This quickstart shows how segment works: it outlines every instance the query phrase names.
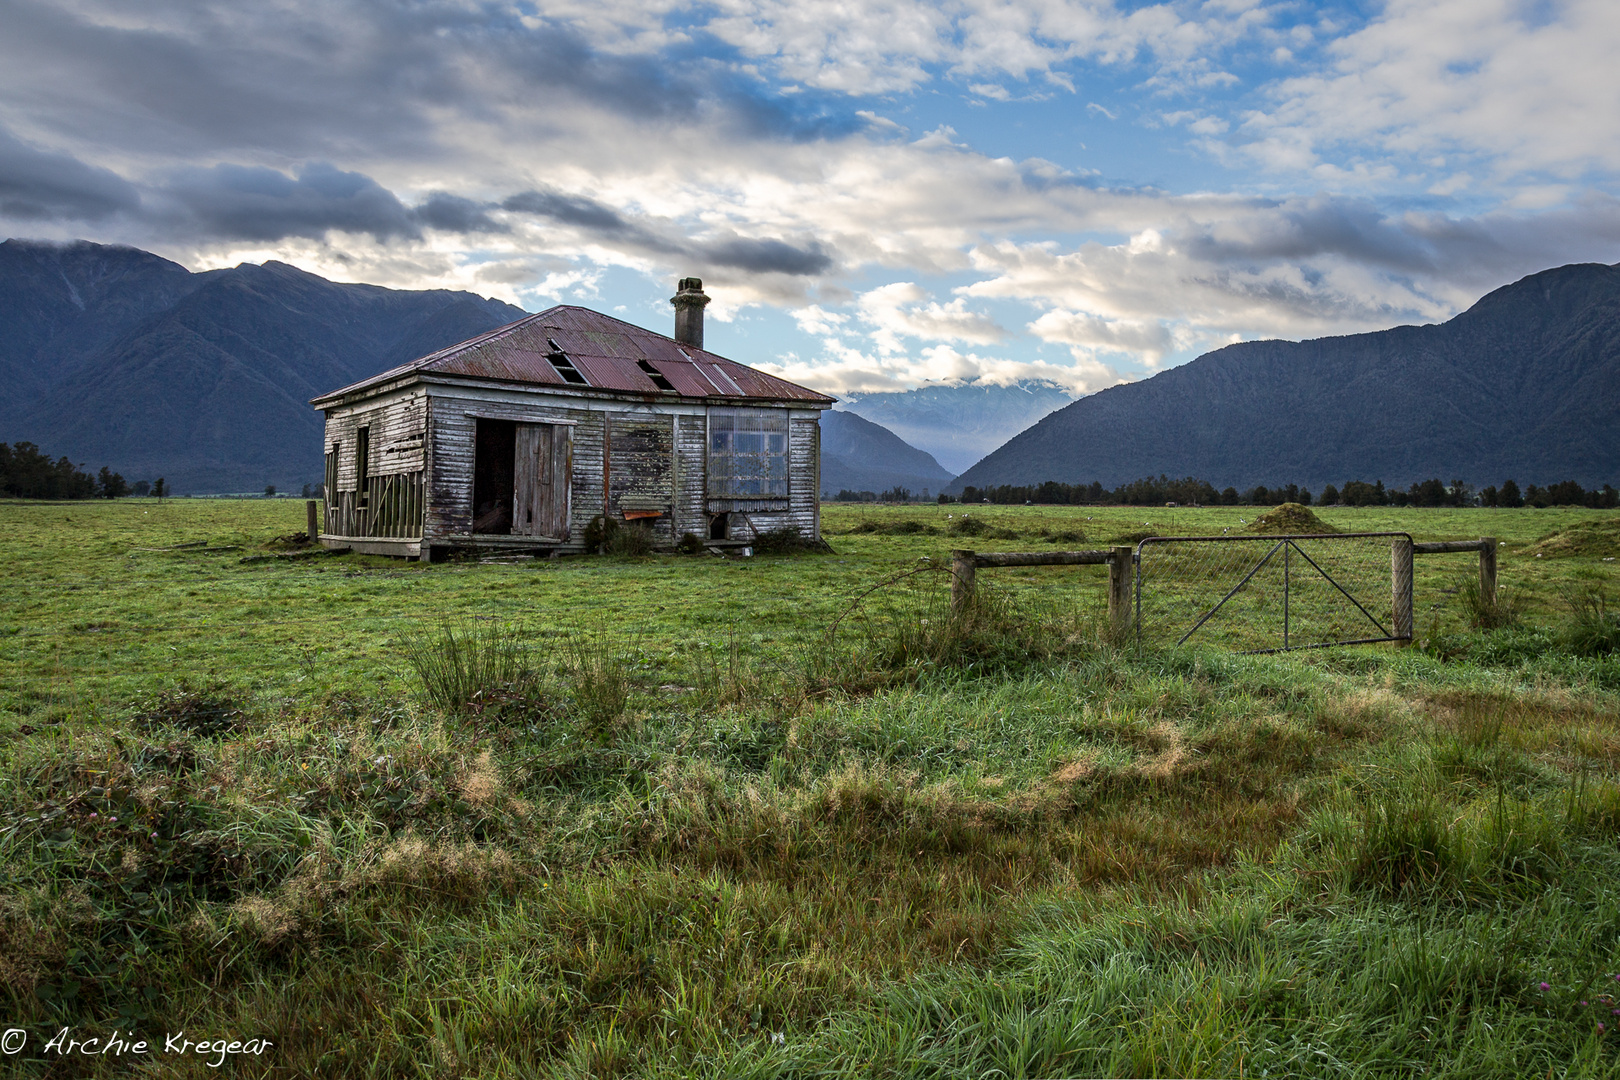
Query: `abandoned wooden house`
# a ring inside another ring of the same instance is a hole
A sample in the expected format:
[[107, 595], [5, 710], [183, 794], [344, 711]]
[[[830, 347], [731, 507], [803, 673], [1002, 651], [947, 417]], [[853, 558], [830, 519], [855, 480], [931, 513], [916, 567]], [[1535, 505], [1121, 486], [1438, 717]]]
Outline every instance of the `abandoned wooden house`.
[[312, 400], [325, 415], [325, 518], [320, 540], [327, 547], [431, 559], [456, 548], [567, 553], [584, 551], [587, 526], [597, 515], [620, 526], [649, 529], [655, 547], [670, 548], [690, 533], [711, 546], [746, 545], [762, 533], [786, 528], [810, 540], [819, 539], [819, 416], [834, 399], [703, 350], [703, 283], [690, 277], [678, 284], [674, 338], [587, 309], [560, 305]]

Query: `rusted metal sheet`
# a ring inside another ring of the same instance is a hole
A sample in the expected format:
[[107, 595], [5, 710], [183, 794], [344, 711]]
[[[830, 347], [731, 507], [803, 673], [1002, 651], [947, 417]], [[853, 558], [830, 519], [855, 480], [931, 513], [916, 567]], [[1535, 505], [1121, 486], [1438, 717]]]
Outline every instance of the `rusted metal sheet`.
[[649, 376], [638, 368], [634, 362], [610, 357], [585, 355], [570, 353], [570, 357], [576, 368], [584, 374], [593, 388], [622, 391], [644, 394], [660, 393]]
[[544, 311], [313, 400], [317, 408], [347, 395], [416, 374], [450, 375], [548, 386], [588, 388], [564, 379], [547, 356], [560, 351], [585, 378], [589, 389], [636, 395], [667, 395], [639, 364], [646, 360], [674, 387], [673, 394], [686, 398], [717, 398], [804, 403], [826, 407], [832, 398], [706, 351], [682, 345], [671, 338], [589, 309], [564, 305]]
[[541, 351], [523, 347], [520, 343], [500, 341], [469, 349], [459, 354], [438, 361], [424, 369], [439, 373], [552, 385], [565, 385], [565, 381]]

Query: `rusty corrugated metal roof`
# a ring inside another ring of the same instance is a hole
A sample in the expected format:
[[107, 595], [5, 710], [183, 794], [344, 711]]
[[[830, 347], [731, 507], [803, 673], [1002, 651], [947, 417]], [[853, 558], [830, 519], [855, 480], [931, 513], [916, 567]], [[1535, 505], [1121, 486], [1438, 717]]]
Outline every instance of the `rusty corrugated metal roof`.
[[[312, 405], [414, 374], [436, 374], [642, 395], [668, 394], [641, 365], [649, 365], [683, 397], [801, 402], [824, 407], [833, 403], [832, 398], [704, 350], [688, 347], [668, 337], [586, 308], [563, 305], [530, 316], [312, 400]], [[566, 379], [549, 357], [559, 352], [586, 381], [582, 384]]]

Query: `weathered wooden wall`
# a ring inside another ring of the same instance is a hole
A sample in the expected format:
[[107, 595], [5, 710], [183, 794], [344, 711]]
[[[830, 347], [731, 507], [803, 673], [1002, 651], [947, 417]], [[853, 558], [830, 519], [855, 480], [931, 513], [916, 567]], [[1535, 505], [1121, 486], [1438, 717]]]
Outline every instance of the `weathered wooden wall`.
[[671, 524], [671, 533], [677, 541], [686, 533], [691, 533], [704, 540], [708, 535], [708, 517], [705, 504], [707, 425], [704, 413], [675, 416], [675, 499]]
[[609, 478], [606, 517], [623, 521], [625, 513], [655, 512], [663, 516], [651, 520], [655, 545], [668, 546], [677, 540], [671, 517], [674, 505], [674, 454], [673, 417], [639, 409], [609, 412]]
[[[421, 535], [422, 499], [410, 493], [420, 488], [424, 466], [428, 400], [421, 390], [397, 392], [354, 407], [334, 410], [327, 415], [324, 450], [330, 455], [336, 447], [334, 466], [328, 470], [324, 532], [329, 535], [416, 537]], [[386, 499], [386, 516], [359, 509], [357, 494], [364, 485], [379, 499]], [[369, 428], [367, 478], [358, 477], [356, 449], [359, 429]]]
[[355, 467], [355, 440], [359, 427], [370, 427], [369, 474], [373, 476], [393, 475], [420, 471], [423, 467], [427, 403], [426, 395], [418, 391], [349, 409], [335, 411], [327, 417], [324, 450], [330, 451], [334, 443], [339, 445], [337, 476], [338, 490], [357, 491]]

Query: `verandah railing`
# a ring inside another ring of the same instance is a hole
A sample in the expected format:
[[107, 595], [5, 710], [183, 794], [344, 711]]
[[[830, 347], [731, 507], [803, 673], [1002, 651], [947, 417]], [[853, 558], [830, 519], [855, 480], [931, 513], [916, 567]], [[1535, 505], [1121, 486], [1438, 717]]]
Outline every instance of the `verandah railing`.
[[364, 491], [327, 491], [325, 535], [348, 537], [418, 539], [422, 537], [425, 506], [423, 472], [418, 472], [366, 477]]

